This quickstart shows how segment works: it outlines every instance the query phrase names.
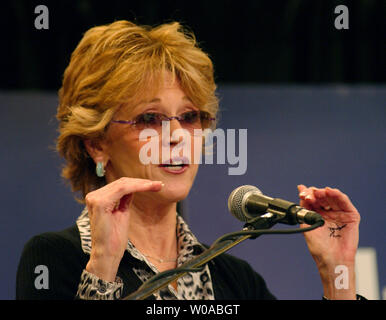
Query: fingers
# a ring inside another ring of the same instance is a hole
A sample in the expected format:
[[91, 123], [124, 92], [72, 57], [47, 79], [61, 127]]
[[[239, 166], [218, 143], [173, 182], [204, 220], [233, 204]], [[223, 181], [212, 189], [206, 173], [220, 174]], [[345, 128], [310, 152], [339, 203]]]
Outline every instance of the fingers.
[[326, 196], [326, 193], [324, 189], [319, 189], [315, 187], [311, 187], [307, 188], [306, 187], [302, 185], [301, 191], [299, 195], [303, 205], [305, 204], [311, 207], [315, 210], [321, 210], [328, 211], [332, 209], [333, 209], [330, 202], [328, 200]]
[[307, 187], [303, 185], [298, 185], [299, 195], [300, 201], [300, 205], [305, 208], [309, 210], [315, 210], [315, 208], [313, 206], [313, 202], [311, 197]]
[[109, 187], [105, 190], [108, 193], [113, 194], [120, 199], [122, 197], [125, 195], [130, 194], [137, 192], [154, 191], [160, 191], [163, 185], [162, 181], [155, 181], [144, 179], [125, 178], [121, 178], [105, 186], [105, 187]]
[[339, 210], [339, 208], [335, 206], [336, 205], [332, 202], [330, 200], [327, 196], [326, 191], [325, 189], [321, 189], [313, 188], [313, 195], [317, 204], [317, 207], [321, 209], [326, 211], [333, 210]]
[[337, 189], [333, 189], [328, 187], [324, 188], [309, 187], [309, 188], [303, 185], [299, 185], [298, 188], [299, 192], [299, 196], [302, 201], [302, 205], [305, 205], [317, 209], [327, 211], [333, 210], [334, 211], [347, 211], [347, 212], [356, 210], [347, 195], [346, 195]]
[[341, 192], [340, 190], [327, 187], [326, 190], [326, 194], [329, 200], [332, 204], [333, 205], [341, 210], [349, 212], [350, 211], [356, 211], [356, 209], [347, 195]]
[[156, 192], [161, 190], [163, 186], [162, 181], [154, 181], [146, 179], [138, 179], [123, 177], [109, 184], [86, 195], [86, 204], [90, 209], [97, 206], [106, 208], [107, 210], [112, 212], [126, 208], [132, 197], [132, 194], [138, 192], [148, 192], [146, 191]]

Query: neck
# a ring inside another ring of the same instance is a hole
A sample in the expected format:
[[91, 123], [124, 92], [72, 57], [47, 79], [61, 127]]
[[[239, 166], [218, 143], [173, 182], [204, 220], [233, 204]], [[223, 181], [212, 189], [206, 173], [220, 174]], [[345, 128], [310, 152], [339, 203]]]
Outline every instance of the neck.
[[144, 254], [164, 259], [171, 258], [175, 258], [177, 254], [176, 223], [176, 203], [156, 204], [153, 202], [146, 201], [142, 202], [134, 197], [131, 205], [131, 209], [129, 229], [129, 239], [138, 250]]

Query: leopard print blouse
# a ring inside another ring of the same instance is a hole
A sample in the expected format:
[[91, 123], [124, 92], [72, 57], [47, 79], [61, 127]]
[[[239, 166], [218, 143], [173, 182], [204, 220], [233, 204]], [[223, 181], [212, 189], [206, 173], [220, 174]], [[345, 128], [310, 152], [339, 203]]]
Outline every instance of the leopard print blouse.
[[[170, 285], [158, 291], [155, 295], [157, 300], [214, 300], [214, 295], [212, 281], [208, 264], [202, 271], [198, 272], [188, 273], [177, 280], [177, 291]], [[81, 277], [76, 296], [78, 299], [97, 300], [113, 300], [122, 298], [123, 286], [122, 280], [117, 276], [114, 282], [107, 282], [101, 279], [84, 269]], [[178, 251], [177, 265], [180, 266], [197, 255], [205, 249], [189, 229], [187, 224], [180, 215], [177, 215], [177, 236], [179, 252]], [[142, 262], [140, 268], [133, 267], [133, 271], [143, 283], [159, 272], [157, 268], [128, 240], [127, 250], [129, 254], [136, 259]], [[77, 224], [80, 234], [82, 249], [88, 256], [91, 252], [91, 239], [90, 222], [86, 206], [77, 220]], [[201, 250], [194, 250], [198, 248]]]

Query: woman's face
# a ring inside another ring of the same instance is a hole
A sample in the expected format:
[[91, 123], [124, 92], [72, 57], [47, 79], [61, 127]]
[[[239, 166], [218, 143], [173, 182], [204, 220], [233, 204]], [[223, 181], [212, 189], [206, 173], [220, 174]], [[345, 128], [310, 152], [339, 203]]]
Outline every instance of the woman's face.
[[[111, 182], [122, 177], [127, 177], [140, 178], [161, 181], [165, 184], [161, 191], [157, 193], [147, 193], [146, 196], [151, 197], [163, 202], [175, 202], [184, 199], [188, 194], [197, 173], [198, 165], [192, 161], [194, 153], [194, 136], [189, 134], [186, 138], [190, 140], [190, 153], [192, 158], [188, 159], [188, 164], [181, 167], [175, 166], [166, 166], [163, 162], [173, 159], [176, 155], [182, 156], [182, 148], [179, 153], [172, 152], [176, 145], [181, 146], [182, 137], [179, 141], [172, 139], [172, 135], [174, 130], [183, 128], [178, 120], [173, 119], [169, 122], [170, 126], [170, 136], [162, 136], [161, 131], [158, 137], [159, 141], [158, 163], [143, 164], [140, 158], [140, 152], [144, 145], [149, 144], [151, 137], [144, 141], [139, 140], [140, 129], [130, 124], [115, 123], [111, 123], [107, 131], [106, 138], [104, 141], [104, 152], [107, 156], [108, 162], [105, 169], [107, 182]], [[116, 120], [131, 120], [144, 113], [158, 113], [163, 114], [169, 117], [178, 116], [186, 112], [199, 109], [186, 97], [177, 80], [173, 82], [169, 79], [154, 97], [148, 101], [144, 101], [133, 107], [128, 106], [120, 108], [113, 118]]]

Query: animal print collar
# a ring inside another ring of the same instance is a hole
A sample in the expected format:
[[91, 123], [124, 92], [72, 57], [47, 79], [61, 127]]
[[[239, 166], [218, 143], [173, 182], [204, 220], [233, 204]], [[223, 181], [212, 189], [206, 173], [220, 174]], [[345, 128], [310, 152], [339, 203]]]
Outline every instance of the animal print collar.
[[[213, 287], [209, 268], [207, 264], [201, 272], [189, 273], [177, 280], [179, 290], [175, 290], [171, 285], [155, 294], [156, 298], [160, 300], [175, 299], [183, 299], [196, 300], [200, 299], [213, 300], [214, 296]], [[177, 214], [177, 230], [178, 250], [177, 266], [180, 266], [202, 252], [205, 248], [197, 239], [191, 231], [182, 217]], [[143, 262], [142, 268], [133, 268], [133, 270], [143, 283], [159, 271], [156, 268], [129, 240], [126, 249], [131, 256]], [[90, 255], [91, 251], [91, 235], [90, 222], [86, 206], [76, 221], [80, 235], [82, 248], [85, 253]]]

